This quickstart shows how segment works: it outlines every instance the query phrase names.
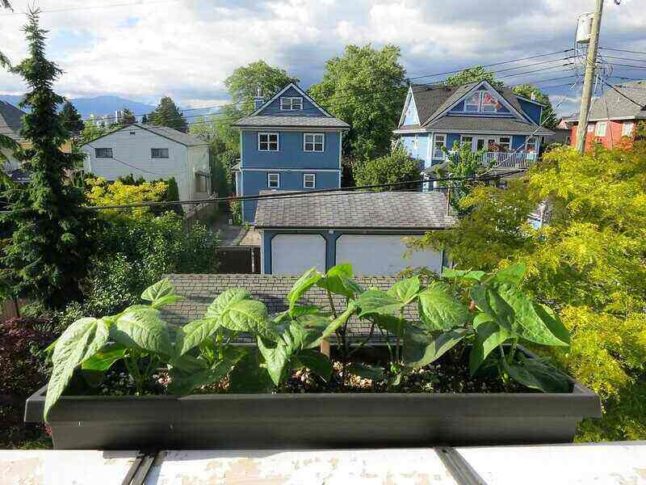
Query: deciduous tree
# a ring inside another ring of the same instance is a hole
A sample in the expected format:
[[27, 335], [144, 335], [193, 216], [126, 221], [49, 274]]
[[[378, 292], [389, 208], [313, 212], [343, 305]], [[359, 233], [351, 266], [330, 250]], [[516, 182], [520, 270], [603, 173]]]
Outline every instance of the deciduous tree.
[[[412, 181], [417, 181], [421, 178], [420, 171], [420, 161], [412, 158], [408, 154], [405, 149], [398, 147], [393, 150], [391, 154], [376, 158], [355, 162], [353, 168], [353, 172], [355, 183], [360, 186], [366, 185], [389, 184]], [[416, 189], [421, 186], [418, 184], [413, 184], [408, 188]]]
[[486, 80], [487, 81], [496, 88], [501, 88], [505, 85], [500, 81], [495, 80], [495, 74], [492, 72], [487, 70], [482, 66], [477, 66], [465, 69], [460, 72], [447, 77], [445, 84], [449, 86], [459, 86], [464, 84]]

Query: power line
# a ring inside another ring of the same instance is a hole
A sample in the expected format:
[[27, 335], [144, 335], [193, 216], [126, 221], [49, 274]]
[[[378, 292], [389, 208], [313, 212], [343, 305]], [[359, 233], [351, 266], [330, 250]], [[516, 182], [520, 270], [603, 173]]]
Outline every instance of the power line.
[[626, 95], [621, 91], [618, 89], [613, 85], [602, 79], [600, 79], [602, 83], [608, 86], [619, 94], [626, 99], [639, 107], [643, 109], [644, 107], [642, 104], [636, 101], [630, 97]]
[[620, 52], [628, 53], [633, 54], [641, 54], [646, 55], [646, 51], [640, 51], [623, 49], [604, 47], [600, 47], [600, 49], [604, 50]]

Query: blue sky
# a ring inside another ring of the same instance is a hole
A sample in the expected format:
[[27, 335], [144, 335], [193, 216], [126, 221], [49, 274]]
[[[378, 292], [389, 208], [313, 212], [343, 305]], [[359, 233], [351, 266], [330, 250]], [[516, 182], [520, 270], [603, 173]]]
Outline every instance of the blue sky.
[[[155, 103], [161, 95], [169, 94], [185, 106], [215, 106], [227, 101], [224, 81], [235, 67], [260, 59], [281, 67], [300, 79], [305, 87], [320, 80], [326, 59], [341, 54], [346, 44], [398, 45], [402, 51], [402, 62], [411, 77], [451, 70], [477, 64], [486, 64], [572, 48], [577, 16], [593, 8], [595, 0], [404, 0], [400, 1], [328, 0], [226, 1], [186, 0], [39, 0], [43, 26], [49, 30], [49, 54], [66, 72], [56, 86], [62, 94], [73, 97], [115, 94], [138, 101]], [[606, 0], [601, 46], [646, 52], [646, 11], [643, 0], [623, 0], [618, 7], [613, 0]], [[563, 85], [576, 79], [548, 80], [574, 74], [573, 70], [556, 62], [533, 67], [550, 69], [502, 79], [510, 84], [533, 81], [544, 87], [563, 113], [576, 110], [577, 90]], [[0, 47], [15, 62], [26, 53], [21, 31], [27, 0], [11, 0], [17, 14], [0, 13]], [[0, 71], [0, 94], [19, 94], [24, 88], [16, 76]], [[614, 66], [611, 75], [634, 78], [645, 77], [646, 69]], [[607, 53], [619, 56], [645, 59], [640, 65], [646, 66], [646, 54]], [[538, 59], [501, 66], [497, 69], [518, 67], [542, 60]], [[423, 81], [437, 81], [442, 77], [428, 77]], [[523, 70], [504, 72], [508, 76]], [[627, 62], [612, 58], [614, 64]]]

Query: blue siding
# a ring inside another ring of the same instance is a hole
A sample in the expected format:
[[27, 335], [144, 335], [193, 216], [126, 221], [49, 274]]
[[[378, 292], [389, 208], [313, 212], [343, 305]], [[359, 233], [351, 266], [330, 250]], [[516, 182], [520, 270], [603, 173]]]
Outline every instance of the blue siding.
[[[340, 170], [322, 172], [315, 169], [304, 169], [285, 171], [276, 171], [275, 169], [264, 167], [264, 171], [250, 171], [242, 169], [242, 181], [243, 195], [248, 196], [258, 195], [261, 190], [271, 190], [268, 186], [268, 178], [267, 174], [276, 172], [280, 174], [280, 186], [278, 190], [305, 191], [310, 190], [331, 189], [340, 187]], [[245, 221], [252, 222], [255, 218], [255, 213], [257, 201], [252, 200], [242, 202], [243, 210], [243, 217]], [[303, 186], [303, 173], [312, 173], [316, 174], [316, 185], [314, 189], [305, 189]]]
[[542, 106], [524, 100], [520, 98], [517, 98], [523, 110], [535, 123], [540, 124], [541, 120]]
[[[244, 131], [242, 136], [243, 150], [242, 168], [301, 168], [338, 169], [340, 164], [339, 157], [340, 151], [339, 146], [340, 136], [338, 132], [325, 132], [325, 141], [324, 152], [304, 152], [303, 147], [304, 132], [292, 131], [283, 131], [268, 129], [261, 132], [277, 132], [279, 136], [279, 151], [258, 151], [258, 131]], [[308, 133], [316, 133], [316, 130], [307, 130]]]
[[403, 122], [404, 126], [416, 125], [422, 122], [418, 119], [418, 114], [415, 103], [414, 98], [409, 93], [410, 100]]
[[[259, 112], [257, 116], [308, 116], [321, 117], [326, 115], [309, 100], [296, 90], [296, 89], [292, 87], [288, 89], [279, 97]], [[280, 97], [303, 97], [303, 109], [290, 111], [280, 109]]]
[[447, 135], [447, 147], [450, 151], [453, 147], [455, 143], [460, 144], [460, 134], [451, 133]]
[[524, 135], [514, 135], [512, 138], [512, 149], [515, 150], [520, 150], [522, 149], [520, 148], [524, 146], [526, 140], [526, 136]]

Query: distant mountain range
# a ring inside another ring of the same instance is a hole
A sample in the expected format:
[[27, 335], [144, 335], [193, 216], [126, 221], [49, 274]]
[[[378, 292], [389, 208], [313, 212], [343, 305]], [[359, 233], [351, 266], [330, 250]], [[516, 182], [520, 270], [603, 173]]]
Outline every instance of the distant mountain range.
[[[149, 113], [155, 109], [155, 106], [123, 98], [118, 96], [106, 95], [103, 96], [69, 99], [85, 120], [92, 114], [98, 117], [105, 115], [114, 115], [115, 111], [126, 108], [132, 111], [138, 118], [144, 114]], [[199, 116], [210, 114], [217, 111], [211, 108], [203, 109], [190, 109], [185, 115], [189, 123], [194, 120]], [[22, 97], [17, 95], [4, 95], [0, 94], [0, 99], [13, 105], [17, 106]]]

